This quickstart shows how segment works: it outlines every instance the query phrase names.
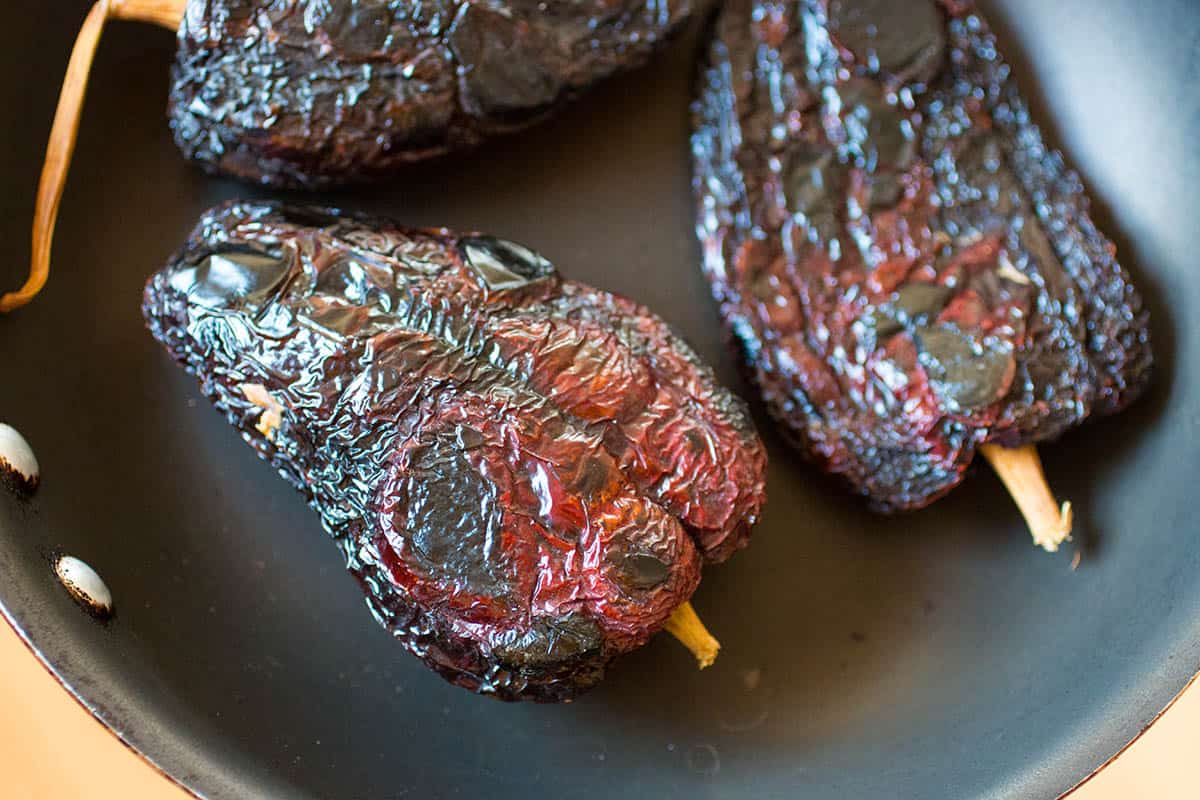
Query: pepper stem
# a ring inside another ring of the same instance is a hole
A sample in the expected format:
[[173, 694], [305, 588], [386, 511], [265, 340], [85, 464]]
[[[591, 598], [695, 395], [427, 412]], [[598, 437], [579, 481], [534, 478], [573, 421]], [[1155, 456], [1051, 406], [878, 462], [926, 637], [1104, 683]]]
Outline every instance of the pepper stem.
[[689, 602], [685, 602], [677, 607], [665, 624], [665, 629], [679, 640], [696, 658], [699, 669], [704, 669], [714, 663], [720, 648], [720, 643], [710, 634]]
[[983, 444], [980, 449], [1010, 493], [1025, 519], [1035, 543], [1049, 552], [1056, 552], [1063, 542], [1070, 540], [1073, 521], [1072, 503], [1065, 501], [1059, 507], [1049, 487], [1035, 446], [1031, 444], [1016, 448], [1008, 448], [993, 444]]
[[156, 24], [174, 32], [178, 30], [182, 22], [187, 4], [187, 0], [108, 0], [109, 14], [111, 18], [139, 21]]
[[21, 289], [0, 296], [0, 312], [9, 312], [30, 302], [42, 289], [48, 278], [51, 247], [58, 211], [77, 137], [83, 101], [85, 96], [91, 67], [105, 23], [110, 18], [137, 20], [153, 23], [176, 31], [182, 22], [187, 0], [97, 0], [89, 12], [78, 34], [68, 65], [50, 135], [38, 189], [32, 233], [32, 252], [29, 276]]

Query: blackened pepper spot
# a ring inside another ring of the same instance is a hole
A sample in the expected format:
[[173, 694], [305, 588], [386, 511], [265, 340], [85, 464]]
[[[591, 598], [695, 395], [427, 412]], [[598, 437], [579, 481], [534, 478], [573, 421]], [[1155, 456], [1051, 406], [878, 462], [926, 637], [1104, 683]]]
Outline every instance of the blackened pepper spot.
[[896, 103], [896, 96], [885, 91], [874, 81], [856, 80], [847, 83], [842, 90], [842, 122], [845, 140], [840, 148], [849, 161], [866, 172], [870, 209], [875, 210], [891, 208], [899, 202], [903, 189], [900, 175], [912, 165], [917, 153], [917, 131], [919, 126], [915, 116]]
[[463, 239], [460, 245], [464, 260], [478, 273], [489, 288], [500, 290], [514, 288], [551, 277], [555, 274], [555, 269], [549, 261], [537, 253], [517, 243], [493, 237], [482, 236]]
[[936, 326], [920, 326], [915, 332], [920, 361], [934, 390], [951, 411], [968, 410], [984, 406], [1000, 398], [1011, 385], [1015, 364], [1011, 345], [991, 337], [977, 339], [969, 336], [953, 325], [944, 324]]
[[904, 321], [915, 321], [938, 314], [946, 306], [953, 294], [953, 289], [941, 285], [922, 282], [908, 282], [899, 287], [894, 296], [893, 307]]
[[670, 575], [670, 565], [653, 555], [640, 553], [633, 553], [624, 558], [617, 571], [617, 577], [623, 588], [627, 590], [648, 590], [662, 585]]
[[928, 79], [940, 68], [945, 59], [946, 47], [946, 18], [933, 0], [836, 0], [830, 4], [829, 17], [831, 26], [838, 41], [852, 53], [858, 62], [873, 69], [906, 79]]
[[887, 100], [883, 91], [874, 82], [856, 81], [846, 86], [842, 92], [843, 122], [847, 139], [846, 144], [852, 155], [860, 156], [869, 170], [903, 170], [910, 165], [916, 154], [916, 128], [905, 111]]
[[526, 631], [511, 633], [493, 647], [493, 653], [501, 661], [511, 666], [522, 668], [543, 668], [579, 659], [587, 654], [599, 652], [603, 641], [602, 633], [595, 621], [576, 611], [556, 620], [537, 617]]
[[366, 58], [386, 51], [389, 37], [393, 23], [393, 12], [390, 4], [373, 2], [344, 3], [340, 2], [326, 3], [308, 3], [309, 29], [320, 26], [328, 36], [331, 46], [338, 52], [349, 58]]
[[892, 303], [872, 309], [862, 320], [863, 324], [857, 330], [861, 341], [869, 342], [872, 346], [881, 345], [892, 336], [901, 331], [927, 321], [942, 310], [953, 296], [953, 290], [941, 285], [915, 281], [903, 284], [892, 294]]
[[391, 273], [374, 274], [370, 265], [354, 258], [343, 258], [321, 271], [315, 287], [315, 293], [328, 295], [355, 305], [370, 307], [372, 311], [379, 313], [391, 313], [396, 305], [389, 283], [394, 283], [394, 277]]
[[406, 529], [403, 533], [421, 570], [439, 582], [458, 584], [475, 594], [498, 597], [508, 594], [511, 589], [500, 541], [501, 515], [496, 496], [496, 487], [487, 483], [455, 449], [432, 444], [415, 454], [412, 465]]
[[607, 462], [595, 456], [589, 456], [581, 461], [574, 473], [569, 489], [582, 498], [591, 499], [597, 496], [601, 491], [615, 482], [619, 477], [611, 466], [611, 462]]
[[562, 89], [560, 79], [541, 60], [553, 47], [547, 42], [542, 42], [530, 24], [476, 3], [467, 3], [455, 21], [448, 37], [450, 47], [459, 65], [458, 69], [464, 105], [476, 105], [485, 113], [502, 115], [506, 113], [552, 105]]
[[789, 151], [785, 187], [789, 210], [804, 214], [825, 239], [834, 238], [838, 231], [836, 196], [843, 191], [847, 173], [846, 167], [835, 162], [833, 150], [800, 143]]
[[280, 254], [258, 249], [235, 246], [210, 252], [196, 263], [179, 268], [168, 278], [171, 288], [188, 296], [191, 301], [203, 307], [216, 308], [240, 307], [257, 309], [267, 302], [284, 282], [289, 272], [290, 262]]

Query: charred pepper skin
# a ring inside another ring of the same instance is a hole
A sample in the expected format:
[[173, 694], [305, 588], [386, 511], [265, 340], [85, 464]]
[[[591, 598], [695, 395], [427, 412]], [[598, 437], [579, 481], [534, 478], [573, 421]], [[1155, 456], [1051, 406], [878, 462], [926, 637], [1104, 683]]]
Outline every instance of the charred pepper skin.
[[847, 0], [731, 1], [716, 19], [693, 110], [694, 187], [704, 271], [750, 374], [782, 428], [807, 456], [886, 512], [925, 506], [958, 485], [982, 442], [1013, 446], [1051, 440], [1091, 416], [1119, 412], [1146, 386], [1152, 362], [1147, 312], [1108, 240], [1094, 227], [1080, 180], [1043, 141], [984, 21], [968, 2]]
[[641, 65], [689, 16], [692, 4], [686, 0], [587, 0], [565, 4], [512, 0], [505, 2], [420, 2], [309, 0], [266, 3], [262, 0], [190, 0], [180, 29], [168, 113], [175, 140], [186, 155], [214, 171], [274, 185], [311, 188], [387, 177], [406, 163], [477, 144], [486, 137], [525, 128], [608, 75]]
[[610, 659], [644, 644], [698, 585], [702, 561], [722, 560], [744, 543], [764, 501], [765, 452], [744, 407], [657, 317], [631, 301], [561, 278], [544, 258], [517, 244], [483, 236], [403, 229], [388, 222], [321, 210], [248, 203], [222, 205], [205, 214], [186, 246], [146, 286], [143, 308], [151, 332], [201, 383], [205, 393], [263, 458], [309, 498], [364, 589], [373, 613], [410, 651], [454, 684], [505, 699], [562, 700], [597, 683]]

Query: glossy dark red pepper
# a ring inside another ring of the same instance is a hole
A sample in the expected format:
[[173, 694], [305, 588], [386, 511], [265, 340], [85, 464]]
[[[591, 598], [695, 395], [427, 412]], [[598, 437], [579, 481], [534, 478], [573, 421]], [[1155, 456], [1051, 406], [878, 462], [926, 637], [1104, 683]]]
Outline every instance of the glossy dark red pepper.
[[983, 19], [965, 2], [861, 0], [730, 1], [719, 15], [699, 84], [692, 144], [703, 265], [726, 322], [773, 414], [802, 451], [884, 511], [924, 506], [957, 485], [981, 444], [1015, 446], [1050, 440], [1091, 416], [1116, 412], [1132, 401], [1147, 383], [1152, 359], [1147, 314], [1111, 243], [1093, 226], [1082, 185], [1060, 154], [1045, 145]]
[[169, 114], [176, 141], [187, 156], [215, 170], [266, 183], [312, 187], [381, 177], [412, 161], [475, 144], [489, 136], [525, 128], [608, 75], [640, 65], [690, 16], [689, 0], [593, 0], [549, 3], [518, 0], [495, 2], [359, 0], [355, 2], [268, 3], [261, 0], [190, 0], [179, 33], [179, 49], [172, 77]]
[[373, 612], [408, 649], [455, 684], [508, 699], [562, 700], [597, 682], [610, 659], [643, 644], [696, 589], [703, 560], [722, 560], [744, 544], [764, 499], [765, 453], [744, 408], [661, 320], [633, 302], [560, 278], [548, 261], [523, 246], [485, 236], [406, 230], [384, 221], [255, 203], [223, 205], [205, 215], [185, 248], [147, 286], [143, 308], [151, 331], [202, 383], [203, 389], [256, 450], [310, 498], [366, 592]]

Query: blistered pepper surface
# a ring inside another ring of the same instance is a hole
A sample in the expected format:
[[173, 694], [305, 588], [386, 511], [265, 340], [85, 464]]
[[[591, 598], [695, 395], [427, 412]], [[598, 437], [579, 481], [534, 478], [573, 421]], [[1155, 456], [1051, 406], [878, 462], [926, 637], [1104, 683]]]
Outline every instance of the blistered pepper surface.
[[509, 0], [504, 2], [285, 0], [190, 0], [179, 34], [178, 56], [172, 75], [169, 115], [175, 138], [186, 155], [216, 170], [268, 183], [309, 187], [383, 177], [405, 163], [474, 144], [488, 136], [523, 128], [610, 74], [642, 64], [689, 16], [692, 4], [673, 0], [544, 2]]
[[[207, 213], [182, 251], [147, 286], [143, 308], [152, 333], [202, 382], [203, 389], [256, 450], [309, 497], [364, 588], [377, 618], [411, 651], [456, 684], [505, 698], [563, 699], [598, 681], [609, 659], [643, 644], [697, 587], [702, 559], [721, 560], [744, 544], [764, 497], [765, 454], [743, 406], [659, 319], [633, 302], [560, 278], [548, 261], [520, 245], [492, 238], [402, 229], [385, 222], [263, 204], [228, 204]], [[274, 429], [262, 423], [272, 405], [280, 417]]]
[[854, 0], [767, 2], [735, 0], [724, 5], [699, 79], [692, 144], [703, 266], [731, 333], [775, 418], [807, 455], [886, 511], [924, 506], [958, 484], [981, 442], [1010, 446], [1050, 440], [1091, 415], [1121, 410], [1144, 388], [1152, 364], [1147, 314], [1112, 246], [1094, 226], [1080, 180], [1043, 141], [983, 19], [965, 2]]

